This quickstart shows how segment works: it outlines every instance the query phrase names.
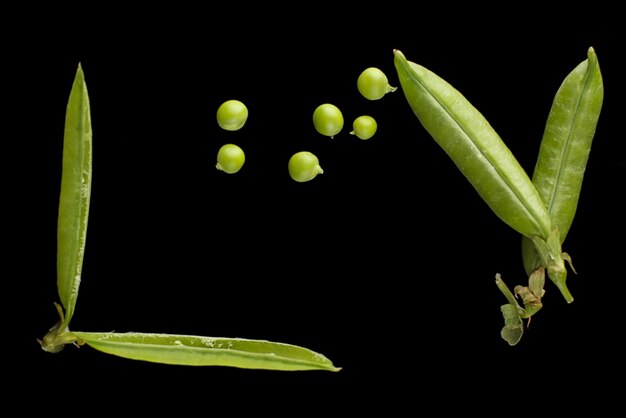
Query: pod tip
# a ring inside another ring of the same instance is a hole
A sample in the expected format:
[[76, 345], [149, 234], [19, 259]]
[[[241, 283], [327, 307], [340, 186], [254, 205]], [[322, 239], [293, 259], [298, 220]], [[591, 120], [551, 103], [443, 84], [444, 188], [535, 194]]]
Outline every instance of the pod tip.
[[557, 288], [558, 288], [568, 304], [571, 304], [574, 300], [574, 298], [567, 287], [564, 280], [560, 280], [556, 282]]
[[406, 59], [403, 53], [398, 49], [393, 49], [394, 58], [397, 59]]
[[596, 56], [595, 50], [592, 45], [588, 49], [587, 53], [587, 57], [590, 58]]

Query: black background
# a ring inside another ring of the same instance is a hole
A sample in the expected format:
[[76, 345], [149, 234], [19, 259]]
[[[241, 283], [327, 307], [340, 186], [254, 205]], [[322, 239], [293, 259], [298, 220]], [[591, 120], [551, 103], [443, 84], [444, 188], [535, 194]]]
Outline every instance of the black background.
[[[599, 13], [513, 9], [508, 12], [476, 7], [407, 11], [398, 7], [354, 11], [342, 16], [331, 3], [300, 11], [266, 6], [261, 10], [166, 9], [73, 11], [56, 18], [40, 16], [12, 33], [9, 87], [18, 93], [8, 116], [20, 133], [9, 141], [19, 149], [5, 157], [7, 163], [18, 161], [17, 182], [8, 177], [16, 214], [9, 224], [19, 228], [12, 246], [18, 270], [10, 279], [18, 285], [19, 306], [7, 313], [20, 330], [14, 345], [19, 361], [13, 389], [74, 404], [111, 405], [127, 399], [140, 408], [178, 404], [182, 408], [251, 407], [268, 413], [284, 408], [296, 416], [315, 408], [357, 412], [379, 407], [413, 413], [425, 408], [487, 408], [500, 402], [523, 411], [540, 399], [556, 406], [588, 401], [606, 406], [616, 388], [607, 381], [621, 375], [623, 364], [618, 336], [621, 332], [623, 193], [626, 166], [621, 119], [622, 44], [608, 9]], [[570, 274], [569, 286], [576, 300], [568, 306], [551, 282], [546, 284], [545, 308], [536, 315], [518, 347], [510, 347], [500, 339], [502, 297], [493, 281], [497, 271], [511, 287], [524, 282], [519, 235], [498, 220], [413, 115], [400, 89], [378, 101], [367, 101], [356, 91], [356, 78], [365, 67], [379, 66], [398, 87], [392, 51], [396, 48], [453, 84], [485, 115], [528, 172], [532, 172], [548, 111], [560, 82], [585, 57], [589, 45], [596, 50], [604, 77], [605, 100], [586, 174], [577, 215], [563, 249], [571, 254], [579, 275]], [[169, 366], [131, 361], [72, 346], [55, 355], [43, 352], [36, 342], [56, 320], [56, 229], [65, 107], [78, 62], [82, 63], [91, 99], [94, 146], [92, 201], [82, 283], [72, 330], [156, 332], [265, 339], [301, 345], [327, 355], [342, 372], [282, 372]], [[336, 104], [344, 113], [345, 129], [332, 140], [316, 133], [310, 120], [314, 108], [325, 101]], [[317, 154], [325, 173], [307, 183], [294, 183], [287, 174], [288, 157], [301, 149]], [[220, 103], [235, 97], [249, 106], [249, 122], [238, 132], [219, 129], [214, 116]], [[229, 176], [215, 169], [216, 150], [227, 141], [239, 144], [247, 154], [241, 172]], [[353, 118], [366, 113], [378, 119], [379, 131], [367, 142], [348, 134]]]

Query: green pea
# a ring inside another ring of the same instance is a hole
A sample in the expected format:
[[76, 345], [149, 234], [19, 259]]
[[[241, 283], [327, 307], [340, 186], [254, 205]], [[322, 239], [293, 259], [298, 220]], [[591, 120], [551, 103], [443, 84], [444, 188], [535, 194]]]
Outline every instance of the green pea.
[[384, 72], [378, 68], [374, 67], [369, 67], [360, 74], [357, 80], [357, 87], [359, 92], [368, 100], [378, 100], [385, 96], [385, 94], [393, 92], [398, 89], [397, 87], [393, 87], [389, 84], [388, 79]]
[[217, 111], [217, 123], [223, 130], [234, 131], [241, 129], [244, 125], [248, 117], [248, 110], [244, 103], [238, 100], [228, 100], [220, 105]]
[[225, 144], [218, 150], [216, 168], [230, 174], [236, 173], [243, 167], [245, 160], [245, 153], [240, 147], [234, 144]]
[[365, 140], [369, 139], [376, 133], [377, 129], [377, 124], [376, 120], [372, 117], [368, 115], [363, 115], [356, 118], [353, 123], [353, 130], [349, 133], [356, 136], [360, 139]]
[[288, 163], [288, 170], [292, 179], [298, 182], [306, 182], [311, 180], [319, 174], [323, 174], [323, 170], [320, 165], [317, 156], [310, 152], [306, 151], [301, 151], [292, 155]]
[[320, 104], [314, 111], [313, 116], [313, 124], [318, 133], [332, 138], [342, 130], [344, 123], [343, 114], [337, 106], [329, 103]]

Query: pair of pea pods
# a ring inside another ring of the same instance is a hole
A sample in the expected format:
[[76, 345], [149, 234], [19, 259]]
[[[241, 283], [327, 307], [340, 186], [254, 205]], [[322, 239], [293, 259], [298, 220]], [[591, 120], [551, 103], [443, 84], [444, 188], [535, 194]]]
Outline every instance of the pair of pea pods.
[[[603, 101], [603, 82], [597, 57], [593, 48], [588, 48], [587, 57], [563, 81], [555, 96], [546, 124], [533, 175], [531, 180], [509, 149], [484, 117], [460, 92], [428, 69], [407, 60], [401, 52], [396, 50], [394, 60], [402, 88], [411, 107], [422, 125], [447, 154], [495, 214], [503, 221], [522, 235], [522, 255], [524, 267], [529, 277], [528, 286], [516, 286], [513, 294], [504, 283], [500, 275], [496, 275], [496, 283], [509, 302], [501, 307], [505, 322], [501, 335], [512, 346], [521, 340], [524, 328], [522, 319], [529, 318], [542, 307], [541, 299], [544, 293], [545, 273], [557, 287], [567, 302], [571, 303], [574, 299], [566, 285], [567, 272], [565, 261], [573, 270], [570, 256], [561, 249], [575, 216], [584, 175]], [[516, 296], [521, 297], [524, 308], [518, 302]]]
[[[568, 302], [574, 300], [566, 286], [566, 261], [571, 262], [569, 256], [560, 249], [574, 218], [584, 173], [603, 100], [603, 85], [597, 58], [591, 47], [586, 59], [567, 76], [557, 93], [547, 123], [532, 181], [488, 122], [456, 89], [428, 69], [407, 60], [399, 50], [394, 51], [394, 61], [401, 85], [409, 104], [424, 127], [450, 157], [497, 216], [523, 236], [522, 251], [524, 265], [529, 276], [528, 287], [516, 286], [514, 295], [497, 274], [496, 283], [509, 302], [501, 307], [506, 322], [501, 335], [512, 346], [520, 340], [524, 329], [522, 318], [529, 318], [540, 309], [546, 272]], [[57, 284], [61, 305], [55, 303], [60, 319], [39, 342], [46, 352], [60, 352], [66, 344], [88, 345], [99, 351], [131, 359], [169, 364], [203, 366], [226, 366], [255, 369], [284, 370], [340, 370], [326, 356], [302, 347], [272, 341], [148, 333], [80, 332], [68, 329], [74, 313], [80, 284], [89, 212], [92, 166], [92, 135], [89, 97], [82, 68], [79, 64], [68, 102], [66, 114], [57, 244]], [[524, 307], [519, 305], [516, 296], [521, 296]]]
[[168, 364], [198, 366], [227, 366], [254, 369], [283, 370], [322, 370], [339, 371], [327, 357], [302, 347], [269, 341], [234, 338], [219, 338], [190, 335], [179, 335], [148, 333], [82, 332], [70, 331], [69, 326], [74, 313], [80, 284], [89, 212], [92, 170], [92, 135], [89, 97], [82, 68], [79, 63], [66, 110], [61, 188], [58, 221], [57, 246], [57, 284], [61, 305], [54, 303], [61, 318], [40, 341], [42, 348], [49, 352], [60, 352], [66, 344], [82, 345], [86, 344], [100, 351], [131, 359]]

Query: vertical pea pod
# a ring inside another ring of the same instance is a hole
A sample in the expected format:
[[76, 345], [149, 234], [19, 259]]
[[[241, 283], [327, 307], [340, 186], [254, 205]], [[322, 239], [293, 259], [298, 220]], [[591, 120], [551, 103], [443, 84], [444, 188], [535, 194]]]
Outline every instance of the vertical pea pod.
[[90, 199], [92, 168], [92, 134], [89, 97], [81, 64], [79, 64], [67, 106], [65, 126], [62, 177], [58, 220], [57, 265], [57, 282], [60, 299], [65, 309], [65, 325], [69, 324], [74, 312], [81, 276], [86, 237]]
[[[563, 243], [572, 224], [576, 211], [585, 171], [603, 100], [603, 82], [597, 57], [593, 48], [589, 48], [586, 59], [577, 66], [564, 80], [556, 94], [547, 120], [532, 180], [547, 209], [554, 229], [554, 245]], [[566, 270], [561, 268], [551, 272], [549, 264], [555, 261], [547, 259], [539, 247], [527, 237], [523, 237], [522, 250], [524, 265], [529, 275], [540, 266], [548, 267], [549, 276], [561, 290], [565, 290]], [[567, 292], [563, 294], [570, 303], [573, 299]], [[569, 261], [569, 256], [563, 252], [562, 258]]]
[[433, 138], [444, 150], [482, 198], [499, 218], [524, 236], [547, 240], [552, 229], [548, 213], [540, 197], [527, 174], [495, 131], [480, 112], [457, 90], [444, 80], [426, 68], [407, 60], [400, 51], [394, 50], [394, 61], [402, 88], [409, 104], [420, 122]]
[[76, 340], [67, 330], [74, 312], [80, 284], [86, 236], [89, 209], [92, 171], [92, 134], [89, 97], [82, 68], [79, 63], [66, 109], [61, 187], [58, 218], [57, 243], [57, 284], [59, 296], [65, 312], [55, 303], [61, 319], [46, 335], [41, 342], [42, 348], [50, 352], [59, 352], [66, 343]]

